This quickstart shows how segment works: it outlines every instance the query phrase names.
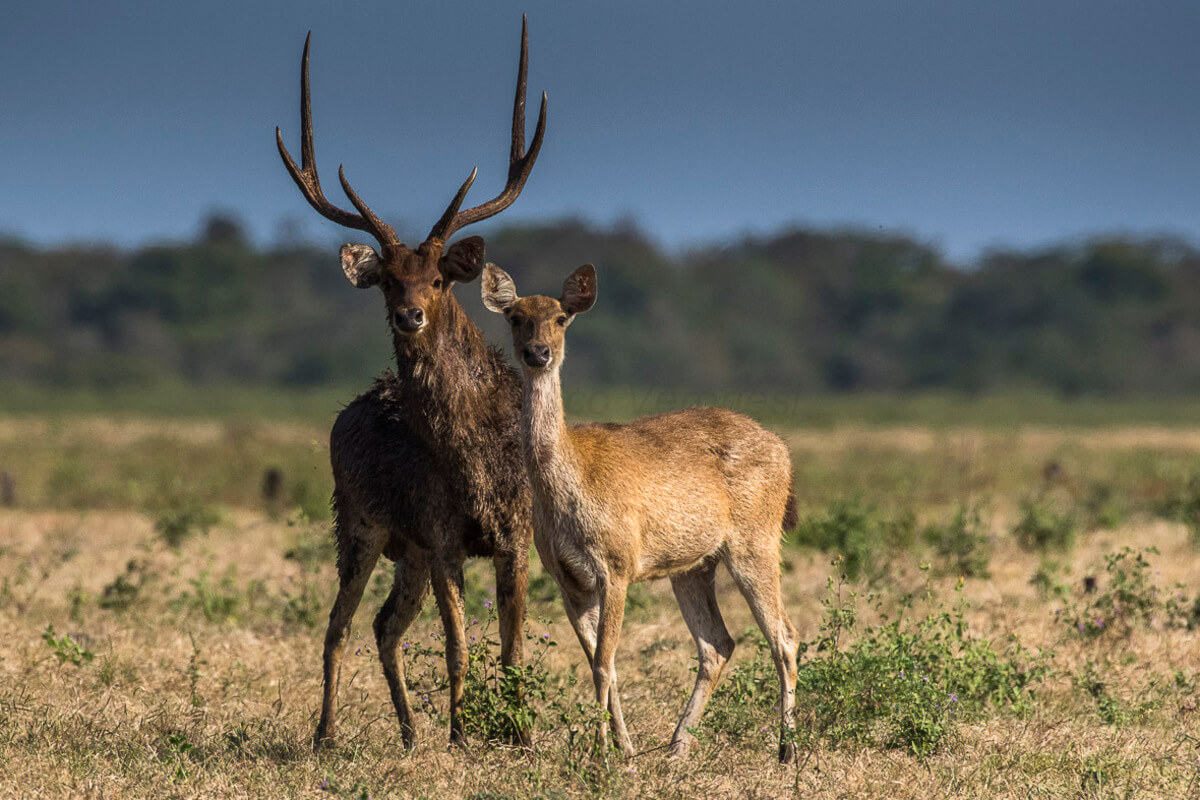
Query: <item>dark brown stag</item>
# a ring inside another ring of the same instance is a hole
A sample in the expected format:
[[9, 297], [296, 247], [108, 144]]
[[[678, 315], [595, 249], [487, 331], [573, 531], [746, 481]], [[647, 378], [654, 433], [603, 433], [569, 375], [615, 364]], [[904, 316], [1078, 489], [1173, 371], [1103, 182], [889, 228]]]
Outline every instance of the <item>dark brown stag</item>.
[[459, 209], [477, 173], [473, 170], [422, 244], [411, 249], [362, 201], [339, 169], [340, 184], [358, 214], [336, 207], [324, 197], [314, 158], [308, 73], [309, 41], [305, 42], [301, 80], [302, 151], [299, 168], [290, 156], [277, 129], [278, 147], [286, 167], [309, 203], [323, 216], [343, 226], [368, 232], [379, 242], [380, 250], [361, 244], [344, 244], [339, 255], [347, 278], [357, 288], [381, 287], [394, 343], [396, 370], [383, 375], [337, 417], [330, 440], [340, 584], [324, 642], [324, 694], [314, 747], [332, 741], [340, 666], [352, 618], [380, 554], [396, 561], [394, 586], [374, 622], [378, 651], [406, 745], [414, 745], [415, 733], [400, 651], [402, 636], [424, 604], [431, 584], [445, 631], [452, 743], [463, 741], [462, 700], [467, 661], [462, 598], [464, 560], [471, 556], [491, 556], [495, 564], [503, 665], [521, 664], [530, 536], [530, 497], [519, 444], [520, 379], [501, 354], [489, 345], [450, 292], [454, 281], [474, 281], [484, 267], [484, 241], [470, 236], [447, 246], [448, 238], [461, 228], [499, 213], [516, 201], [532, 169], [542, 143], [547, 118], [544, 93], [535, 134], [527, 153], [525, 146], [527, 32], [523, 23], [507, 185], [494, 199], [463, 211]]

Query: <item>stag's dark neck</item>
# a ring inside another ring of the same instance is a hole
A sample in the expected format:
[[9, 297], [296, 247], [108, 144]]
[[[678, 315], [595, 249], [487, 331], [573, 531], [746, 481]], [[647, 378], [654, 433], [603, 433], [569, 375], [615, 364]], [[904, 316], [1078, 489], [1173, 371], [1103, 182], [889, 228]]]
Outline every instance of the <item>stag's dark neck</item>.
[[393, 335], [397, 380], [402, 390], [408, 418], [417, 429], [424, 429], [431, 439], [440, 442], [470, 441], [473, 430], [481, 426], [494, 427], [509, 418], [515, 427], [519, 411], [520, 379], [500, 353], [491, 346], [451, 293], [443, 302], [435, 319], [431, 320], [428, 328], [416, 336]]

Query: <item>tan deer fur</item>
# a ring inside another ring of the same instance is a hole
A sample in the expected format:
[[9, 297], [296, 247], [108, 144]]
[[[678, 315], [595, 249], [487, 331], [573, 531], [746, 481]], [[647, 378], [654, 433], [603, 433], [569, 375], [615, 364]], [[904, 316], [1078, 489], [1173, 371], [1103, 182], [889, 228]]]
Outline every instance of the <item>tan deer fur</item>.
[[[798, 637], [781, 601], [779, 570], [781, 530], [794, 522], [791, 460], [784, 442], [749, 418], [726, 409], [698, 407], [639, 419], [626, 424], [596, 423], [567, 426], [564, 421], [560, 376], [567, 325], [595, 302], [596, 280], [592, 265], [584, 265], [566, 280], [561, 300], [542, 296], [519, 297], [511, 277], [491, 263], [482, 276], [484, 304], [510, 321], [516, 355], [523, 368], [522, 443], [533, 496], [534, 539], [540, 558], [560, 586], [566, 611], [592, 668], [597, 704], [608, 709], [617, 743], [628, 756], [634, 753], [621, 711], [614, 660], [629, 584], [668, 577], [699, 652], [699, 668], [695, 687], [670, 743], [673, 755], [685, 755], [696, 725], [735, 646], [718, 609], [714, 588], [715, 568], [723, 562], [748, 603], [770, 647], [781, 682], [781, 760], [791, 761]], [[607, 724], [601, 723], [600, 739], [607, 742]]]

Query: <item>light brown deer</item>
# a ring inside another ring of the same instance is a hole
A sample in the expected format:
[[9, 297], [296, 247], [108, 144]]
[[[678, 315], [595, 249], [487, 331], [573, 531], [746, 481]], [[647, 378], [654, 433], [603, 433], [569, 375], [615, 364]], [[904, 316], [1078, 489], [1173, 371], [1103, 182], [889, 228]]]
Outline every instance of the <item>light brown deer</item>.
[[[780, 761], [792, 761], [798, 637], [781, 601], [779, 569], [781, 532], [795, 523], [791, 460], [784, 442], [749, 418], [725, 409], [696, 407], [619, 424], [565, 425], [560, 380], [566, 329], [575, 317], [593, 306], [597, 289], [595, 269], [586, 264], [566, 279], [560, 300], [542, 296], [518, 297], [513, 279], [493, 264], [486, 265], [481, 289], [486, 307], [505, 316], [511, 326], [515, 353], [523, 368], [522, 443], [533, 496], [534, 540], [543, 563], [561, 588], [565, 609], [591, 666], [598, 706], [608, 710], [618, 745], [626, 755], [634, 754], [618, 698], [615, 656], [629, 584], [669, 576], [682, 613], [698, 648], [699, 666], [695, 687], [670, 742], [673, 756], [685, 756], [696, 725], [735, 646], [719, 612], [714, 588], [715, 570], [723, 562], [748, 603], [770, 647], [781, 684]], [[607, 723], [602, 721], [598, 738], [607, 743]]]
[[[305, 42], [301, 72], [301, 166], [296, 165], [277, 130], [277, 146], [288, 172], [314, 210], [337, 224], [369, 233], [380, 243], [380, 251], [364, 244], [345, 244], [340, 257], [345, 275], [355, 287], [382, 289], [397, 364], [339, 414], [330, 435], [340, 584], [324, 642], [324, 694], [313, 746], [322, 747], [333, 739], [340, 668], [353, 616], [380, 555], [396, 561], [394, 585], [373, 623], [379, 655], [406, 746], [413, 747], [416, 733], [400, 653], [404, 633], [425, 604], [431, 585], [445, 630], [451, 742], [463, 741], [462, 700], [468, 660], [463, 607], [463, 562], [470, 556], [491, 556], [496, 569], [502, 665], [521, 664], [531, 518], [530, 494], [519, 448], [519, 376], [464, 313], [451, 290], [453, 283], [475, 280], [484, 266], [484, 241], [476, 235], [448, 243], [458, 229], [498, 214], [517, 199], [534, 165], [546, 130], [546, 94], [528, 152], [524, 146], [528, 36], [523, 23], [507, 183], [493, 200], [459, 211], [476, 172], [465, 181], [424, 241], [414, 248], [403, 245], [392, 228], [369, 209], [339, 170], [342, 188], [358, 214], [339, 208], [324, 198], [315, 163], [308, 74], [309, 42]], [[527, 742], [524, 730], [515, 737]]]

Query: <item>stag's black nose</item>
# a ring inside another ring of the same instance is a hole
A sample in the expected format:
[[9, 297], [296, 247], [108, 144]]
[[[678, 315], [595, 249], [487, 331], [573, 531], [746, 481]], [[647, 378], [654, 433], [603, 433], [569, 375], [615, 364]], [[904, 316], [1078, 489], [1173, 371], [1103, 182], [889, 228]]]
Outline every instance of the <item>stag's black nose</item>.
[[396, 309], [393, 314], [393, 321], [396, 328], [401, 331], [408, 333], [416, 332], [422, 328], [425, 322], [425, 318], [423, 310], [418, 307]]
[[546, 345], [534, 344], [530, 344], [523, 349], [522, 356], [524, 362], [531, 367], [544, 367], [550, 362], [551, 356], [550, 348]]

